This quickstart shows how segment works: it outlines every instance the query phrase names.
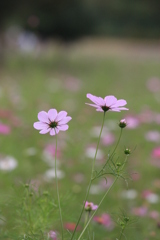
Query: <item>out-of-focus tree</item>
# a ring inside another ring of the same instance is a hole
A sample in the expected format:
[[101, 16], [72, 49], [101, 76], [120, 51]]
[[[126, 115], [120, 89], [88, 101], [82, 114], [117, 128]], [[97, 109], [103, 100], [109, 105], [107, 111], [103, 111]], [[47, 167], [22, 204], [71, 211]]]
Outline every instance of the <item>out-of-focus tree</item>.
[[126, 0], [33, 0], [5, 0], [7, 1], [1, 0], [0, 7], [0, 21], [1, 25], [6, 26], [10, 24], [17, 24], [26, 29], [34, 31], [44, 37], [59, 37], [65, 40], [74, 39], [84, 35], [89, 35], [93, 34], [114, 36], [133, 37], [160, 37], [160, 1], [156, 0], [136, 0], [132, 1]]

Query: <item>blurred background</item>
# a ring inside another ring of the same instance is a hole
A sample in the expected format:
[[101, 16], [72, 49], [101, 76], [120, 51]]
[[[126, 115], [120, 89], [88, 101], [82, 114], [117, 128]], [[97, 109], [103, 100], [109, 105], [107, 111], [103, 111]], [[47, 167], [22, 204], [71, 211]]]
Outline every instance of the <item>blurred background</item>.
[[[88, 100], [85, 94], [90, 93], [97, 96], [115, 95], [119, 99], [126, 99], [129, 110], [118, 113], [108, 112], [105, 123], [95, 168], [99, 169], [115, 146], [120, 132], [118, 125], [120, 119], [126, 118], [128, 124], [124, 132], [114, 160], [124, 161], [124, 147], [129, 147], [132, 151], [125, 174], [125, 179], [120, 180], [102, 206], [92, 224], [96, 235], [95, 240], [112, 240], [118, 237], [121, 230], [116, 221], [126, 215], [132, 220], [125, 233], [127, 238], [133, 240], [159, 240], [160, 230], [160, 98], [160, 1], [138, 0], [133, 1], [121, 0], [67, 0], [49, 0], [7, 1], [1, 0], [0, 5], [0, 153], [0, 186], [1, 190], [0, 205], [0, 239], [22, 239], [26, 233], [26, 239], [38, 240], [47, 238], [47, 233], [51, 230], [60, 232], [58, 209], [54, 208], [52, 214], [44, 219], [39, 217], [39, 210], [37, 204], [34, 208], [32, 226], [37, 238], [30, 233], [27, 217], [22, 210], [21, 202], [24, 198], [24, 184], [33, 184], [35, 193], [50, 191], [51, 197], [56, 203], [55, 190], [54, 163], [55, 151], [55, 139], [49, 135], [40, 135], [33, 127], [33, 123], [37, 121], [37, 115], [39, 111], [47, 111], [51, 108], [55, 108], [59, 111], [66, 110], [73, 120], [69, 124], [69, 131], [58, 133], [58, 172], [59, 184], [65, 228], [73, 231], [86, 191], [86, 187], [90, 179], [91, 168], [102, 120], [102, 114], [95, 111], [95, 109], [85, 104]], [[98, 204], [104, 193], [110, 186], [115, 178], [107, 176], [107, 185], [104, 179], [97, 179], [91, 189], [91, 194], [88, 200]], [[79, 226], [83, 227], [84, 216]], [[34, 198], [29, 202], [35, 206]], [[66, 229], [65, 235], [67, 240], [69, 235]], [[40, 237], [43, 232], [45, 237]]]

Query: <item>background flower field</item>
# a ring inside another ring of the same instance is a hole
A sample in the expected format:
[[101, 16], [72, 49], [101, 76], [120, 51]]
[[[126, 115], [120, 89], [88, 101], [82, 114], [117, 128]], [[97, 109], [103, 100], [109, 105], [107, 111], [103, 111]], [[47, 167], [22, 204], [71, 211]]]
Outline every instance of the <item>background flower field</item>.
[[[40, 225], [40, 212], [34, 208], [35, 219], [34, 225], [39, 217], [39, 223], [34, 227], [46, 233], [52, 230], [60, 233], [60, 227], [55, 188], [54, 168], [55, 138], [48, 135], [41, 135], [32, 127], [37, 118], [38, 111], [47, 111], [52, 108], [67, 111], [72, 118], [67, 132], [60, 132], [58, 136], [58, 153], [57, 151], [59, 185], [63, 215], [64, 227], [72, 231], [80, 212], [84, 199], [91, 172], [91, 166], [94, 155], [103, 115], [85, 104], [88, 100], [86, 94], [91, 93], [97, 96], [113, 95], [120, 99], [126, 99], [129, 111], [119, 113], [107, 112], [104, 128], [96, 162], [98, 170], [110, 151], [114, 148], [120, 132], [118, 125], [119, 120], [125, 118], [128, 124], [124, 130], [120, 144], [116, 152], [115, 159], [123, 159], [125, 147], [131, 148], [131, 153], [126, 172], [126, 181], [120, 180], [112, 190], [100, 209], [91, 226], [95, 233], [95, 239], [108, 240], [115, 239], [119, 236], [120, 228], [116, 222], [120, 217], [129, 216], [131, 222], [125, 232], [126, 239], [135, 240], [146, 240], [159, 239], [160, 229], [160, 107], [160, 55], [159, 44], [154, 42], [112, 41], [100, 39], [102, 40], [86, 40], [71, 44], [62, 45], [54, 43], [37, 44], [31, 51], [26, 51], [22, 48], [18, 49], [12, 48], [4, 49], [0, 70], [0, 129], [1, 137], [0, 144], [1, 148], [0, 157], [0, 183], [1, 187], [0, 208], [0, 239], [22, 239], [26, 224], [21, 205], [26, 189], [25, 184], [32, 186], [35, 195], [28, 200], [31, 208], [35, 203], [38, 195], [42, 196], [39, 205], [42, 210], [43, 220]], [[108, 176], [106, 184], [105, 179], [97, 180], [91, 188], [91, 194], [88, 200], [98, 205], [102, 196], [113, 180], [113, 176]], [[48, 216], [43, 216], [47, 209], [43, 209], [43, 201], [48, 201], [48, 206], [55, 207]], [[107, 215], [111, 217], [110, 224], [103, 224], [102, 218]], [[84, 217], [78, 227], [82, 230]], [[69, 234], [66, 230], [66, 240]]]

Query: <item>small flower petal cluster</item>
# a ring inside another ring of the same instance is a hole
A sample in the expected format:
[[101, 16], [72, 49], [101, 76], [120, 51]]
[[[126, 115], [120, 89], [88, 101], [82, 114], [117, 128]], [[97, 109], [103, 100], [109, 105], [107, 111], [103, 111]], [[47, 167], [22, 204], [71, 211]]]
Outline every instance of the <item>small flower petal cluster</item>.
[[33, 126], [34, 126], [35, 129], [40, 130], [39, 134], [45, 134], [49, 132], [51, 136], [55, 135], [59, 133], [59, 131], [65, 131], [68, 129], [68, 125], [67, 124], [72, 118], [69, 116], [67, 116], [67, 112], [65, 111], [61, 111], [58, 113], [56, 109], [50, 109], [48, 112], [42, 111], [38, 113], [38, 118], [39, 122], [35, 122]]
[[57, 240], [57, 236], [56, 232], [52, 231], [50, 231], [49, 234], [50, 239], [55, 240]]
[[127, 103], [124, 99], [116, 100], [118, 99], [114, 96], [110, 95], [105, 97], [104, 99], [100, 97], [95, 96], [89, 93], [87, 94], [87, 98], [89, 98], [94, 104], [85, 103], [96, 108], [96, 111], [106, 112], [107, 111], [111, 111], [120, 112], [122, 110], [128, 110], [128, 109], [124, 107]]
[[95, 205], [91, 202], [86, 201], [85, 206], [85, 210], [88, 211], [92, 211], [97, 209], [98, 207], [98, 205]]

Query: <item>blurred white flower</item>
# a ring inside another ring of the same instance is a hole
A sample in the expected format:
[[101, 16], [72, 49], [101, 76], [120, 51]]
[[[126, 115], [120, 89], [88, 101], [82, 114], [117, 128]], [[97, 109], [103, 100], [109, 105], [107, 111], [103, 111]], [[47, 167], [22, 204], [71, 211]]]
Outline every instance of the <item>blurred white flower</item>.
[[[93, 146], [89, 146], [86, 150], [86, 156], [89, 158], [94, 158], [96, 150], [97, 149]], [[102, 159], [104, 156], [103, 152], [99, 149], [98, 148], [96, 160], [97, 159], [99, 160]]]
[[4, 157], [0, 156], [0, 170], [5, 171], [10, 171], [14, 170], [17, 166], [18, 164], [16, 160], [11, 156], [6, 156]]
[[32, 147], [29, 148], [25, 150], [25, 154], [28, 156], [32, 156], [36, 155], [37, 151], [36, 148]]
[[136, 198], [137, 196], [137, 191], [133, 189], [129, 189], [131, 190], [126, 190], [122, 191], [121, 195], [123, 198], [130, 199], [131, 200]]
[[[55, 169], [53, 168], [48, 170], [47, 170], [44, 175], [44, 179], [47, 181], [49, 181], [53, 179], [54, 177], [55, 179]], [[57, 178], [60, 179], [64, 178], [65, 174], [63, 171], [57, 169]]]

